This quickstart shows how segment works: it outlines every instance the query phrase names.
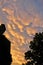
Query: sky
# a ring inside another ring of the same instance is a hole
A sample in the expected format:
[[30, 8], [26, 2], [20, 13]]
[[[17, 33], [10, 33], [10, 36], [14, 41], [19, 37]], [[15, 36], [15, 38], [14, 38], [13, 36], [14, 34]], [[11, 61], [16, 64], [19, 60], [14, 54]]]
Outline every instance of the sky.
[[43, 0], [0, 0], [0, 24], [3, 24], [1, 23], [5, 24], [6, 28], [6, 32], [4, 34], [11, 42], [11, 51], [13, 62], [12, 60], [12, 65], [23, 65], [21, 64], [26, 62], [26, 61], [24, 57], [24, 53], [29, 49], [29, 42], [34, 38], [32, 37], [36, 34], [34, 33], [41, 32], [43, 31]]

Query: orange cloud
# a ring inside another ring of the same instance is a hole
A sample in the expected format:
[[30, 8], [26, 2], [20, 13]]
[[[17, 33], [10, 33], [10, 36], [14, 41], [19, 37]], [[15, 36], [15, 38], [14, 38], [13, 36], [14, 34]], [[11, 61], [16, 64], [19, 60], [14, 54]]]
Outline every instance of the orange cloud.
[[[25, 42], [25, 38], [18, 32], [18, 33], [13, 30], [10, 24], [7, 24], [7, 27], [9, 32], [12, 36], [16, 38], [17, 41], [18, 39], [18, 43], [23, 43]], [[23, 44], [19, 44], [21, 45]]]
[[2, 11], [8, 14], [9, 15], [13, 15], [14, 11], [13, 13], [13, 10], [6, 7], [5, 7], [1, 9], [3, 10]]
[[25, 61], [23, 57], [24, 56], [23, 53], [15, 50], [12, 50], [13, 57], [12, 55], [13, 59], [13, 64], [15, 59], [15, 62], [20, 64], [21, 65], [23, 61], [24, 64]]
[[27, 34], [31, 35], [30, 36], [35, 34], [35, 33], [38, 31], [33, 28], [28, 28], [26, 29], [27, 33]]

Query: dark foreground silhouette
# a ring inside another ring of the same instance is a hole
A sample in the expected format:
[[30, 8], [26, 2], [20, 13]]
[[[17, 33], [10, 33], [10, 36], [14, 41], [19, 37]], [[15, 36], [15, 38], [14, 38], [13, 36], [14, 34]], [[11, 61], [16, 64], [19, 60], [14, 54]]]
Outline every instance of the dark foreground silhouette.
[[34, 36], [32, 41], [30, 41], [30, 43], [29, 48], [31, 49], [26, 52], [25, 53], [25, 58], [26, 60], [30, 60], [32, 61], [27, 61], [27, 63], [25, 64], [21, 64], [24, 65], [43, 65], [43, 31], [42, 33], [38, 32], [40, 33], [36, 33], [35, 36]]
[[2, 34], [4, 33], [6, 29], [4, 24], [3, 23], [0, 27], [0, 65], [11, 65], [12, 59], [10, 52], [10, 46], [11, 48], [10, 44], [10, 41]]

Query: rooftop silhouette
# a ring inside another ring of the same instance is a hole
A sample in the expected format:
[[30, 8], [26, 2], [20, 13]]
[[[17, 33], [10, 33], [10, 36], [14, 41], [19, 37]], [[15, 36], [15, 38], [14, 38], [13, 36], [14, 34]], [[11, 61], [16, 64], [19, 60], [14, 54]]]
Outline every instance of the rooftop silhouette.
[[12, 59], [11, 52], [10, 54], [11, 46], [11, 42], [2, 34], [4, 33], [6, 29], [4, 24], [1, 24], [0, 27], [0, 65], [11, 65]]

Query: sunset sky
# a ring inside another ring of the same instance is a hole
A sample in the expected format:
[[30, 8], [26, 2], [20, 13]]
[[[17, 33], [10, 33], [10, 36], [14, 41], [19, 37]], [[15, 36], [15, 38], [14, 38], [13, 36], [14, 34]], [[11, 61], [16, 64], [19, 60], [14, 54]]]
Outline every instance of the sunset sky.
[[4, 23], [6, 27], [6, 32], [4, 34], [11, 42], [11, 52], [13, 60], [12, 65], [23, 65], [21, 64], [25, 62], [24, 56], [24, 54], [29, 48], [29, 44], [30, 40], [32, 40], [35, 33], [38, 32], [42, 32], [43, 30], [43, 0], [0, 0], [0, 24]]

